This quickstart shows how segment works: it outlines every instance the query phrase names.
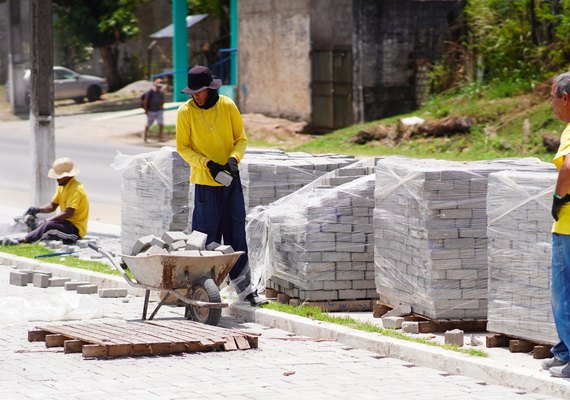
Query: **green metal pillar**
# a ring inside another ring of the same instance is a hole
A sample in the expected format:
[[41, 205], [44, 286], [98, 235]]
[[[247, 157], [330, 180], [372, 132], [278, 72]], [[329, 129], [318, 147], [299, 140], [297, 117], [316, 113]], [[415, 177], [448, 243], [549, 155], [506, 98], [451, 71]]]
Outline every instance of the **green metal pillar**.
[[187, 100], [188, 95], [179, 92], [186, 87], [187, 83], [188, 59], [188, 42], [186, 21], [188, 5], [187, 7], [187, 0], [172, 0], [172, 16], [174, 29], [173, 42], [174, 77], [173, 92], [173, 101], [178, 102]]
[[237, 50], [231, 53], [231, 80], [230, 84], [234, 87], [237, 83], [237, 58], [238, 36], [238, 0], [230, 0], [230, 47]]

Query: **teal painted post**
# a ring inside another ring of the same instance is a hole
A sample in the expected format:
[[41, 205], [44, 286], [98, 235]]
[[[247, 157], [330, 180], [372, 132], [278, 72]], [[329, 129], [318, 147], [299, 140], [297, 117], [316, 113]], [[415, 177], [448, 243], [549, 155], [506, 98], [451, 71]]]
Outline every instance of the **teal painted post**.
[[188, 59], [188, 44], [186, 20], [187, 14], [187, 0], [172, 0], [172, 15], [174, 28], [173, 43], [174, 76], [173, 93], [173, 101], [178, 102], [187, 100], [188, 95], [179, 92], [186, 87], [187, 83]]
[[237, 83], [237, 58], [238, 36], [238, 0], [230, 0], [230, 48], [236, 49], [236, 51], [232, 52], [230, 62], [231, 60], [231, 80], [230, 84], [234, 87]]

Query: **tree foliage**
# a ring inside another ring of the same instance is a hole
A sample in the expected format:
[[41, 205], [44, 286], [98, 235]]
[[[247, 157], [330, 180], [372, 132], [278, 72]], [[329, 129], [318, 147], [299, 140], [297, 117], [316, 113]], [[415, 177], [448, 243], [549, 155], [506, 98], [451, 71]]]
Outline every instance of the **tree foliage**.
[[[570, 0], [467, 0], [465, 8], [465, 35], [456, 43], [450, 44], [456, 48], [461, 48], [461, 76], [455, 76], [453, 84], [460, 84], [466, 81], [477, 80], [484, 83], [496, 80], [541, 80], [554, 72], [567, 68], [570, 61]], [[457, 72], [457, 65], [444, 60], [434, 69], [436, 77], [447, 76], [441, 70], [446, 70], [449, 74]]]
[[122, 82], [118, 69], [119, 44], [138, 34], [139, 30], [135, 11], [136, 7], [148, 0], [87, 0], [79, 2], [75, 0], [54, 0], [54, 11], [56, 15], [56, 29], [59, 30], [58, 37], [72, 37], [69, 43], [79, 48], [89, 46], [100, 50], [103, 61], [103, 68], [111, 89], [117, 88]]

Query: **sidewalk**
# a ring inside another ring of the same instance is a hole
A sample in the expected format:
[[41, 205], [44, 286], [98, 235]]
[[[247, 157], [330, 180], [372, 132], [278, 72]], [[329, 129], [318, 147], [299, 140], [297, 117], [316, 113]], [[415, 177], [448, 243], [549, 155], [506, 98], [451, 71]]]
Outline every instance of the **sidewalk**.
[[[511, 353], [505, 348], [487, 348], [483, 345], [478, 348], [487, 352], [490, 357], [484, 358], [465, 355], [436, 347], [394, 339], [333, 324], [316, 321], [270, 310], [253, 308], [241, 303], [233, 303], [225, 313], [254, 323], [291, 332], [301, 336], [325, 339], [332, 339], [351, 347], [374, 352], [386, 357], [396, 358], [423, 367], [434, 368], [451, 374], [467, 376], [492, 384], [507, 386], [529, 393], [538, 393], [570, 400], [570, 380], [550, 377], [549, 373], [540, 369], [541, 360], [534, 360], [531, 354]], [[112, 276], [14, 256], [6, 253], [0, 253], [0, 265], [29, 269], [45, 270], [57, 276], [64, 276], [79, 280], [87, 280], [101, 287], [123, 287], [128, 289], [130, 294], [140, 296], [144, 292], [128, 285], [122, 277]], [[120, 226], [89, 222], [89, 236], [111, 237], [120, 240]], [[10, 223], [21, 210], [0, 206], [0, 225]], [[378, 319], [372, 318], [372, 313], [343, 313], [352, 318], [378, 324]], [[484, 343], [486, 334], [482, 333], [476, 336]], [[433, 335], [435, 341], [442, 341], [441, 334]], [[468, 344], [470, 333], [465, 334]]]

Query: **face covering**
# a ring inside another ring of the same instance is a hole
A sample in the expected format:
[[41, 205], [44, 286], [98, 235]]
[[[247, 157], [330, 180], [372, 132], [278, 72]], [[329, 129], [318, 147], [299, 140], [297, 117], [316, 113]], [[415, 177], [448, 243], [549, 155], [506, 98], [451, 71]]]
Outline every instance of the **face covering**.
[[208, 96], [203, 106], [199, 106], [197, 102], [196, 104], [199, 108], [206, 109], [206, 110], [214, 106], [217, 102], [219, 98], [219, 96], [218, 91], [214, 89], [210, 89]]

